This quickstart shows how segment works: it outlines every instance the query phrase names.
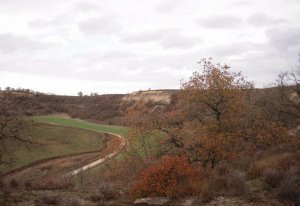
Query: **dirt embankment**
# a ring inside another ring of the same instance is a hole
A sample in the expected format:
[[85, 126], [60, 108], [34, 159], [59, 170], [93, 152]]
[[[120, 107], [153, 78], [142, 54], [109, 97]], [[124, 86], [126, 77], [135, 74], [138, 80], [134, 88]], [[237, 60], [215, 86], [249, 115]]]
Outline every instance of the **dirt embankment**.
[[122, 100], [126, 102], [135, 101], [140, 101], [147, 102], [151, 101], [155, 103], [171, 104], [170, 103], [172, 94], [178, 90], [149, 90], [147, 91], [142, 91], [134, 92], [123, 97]]

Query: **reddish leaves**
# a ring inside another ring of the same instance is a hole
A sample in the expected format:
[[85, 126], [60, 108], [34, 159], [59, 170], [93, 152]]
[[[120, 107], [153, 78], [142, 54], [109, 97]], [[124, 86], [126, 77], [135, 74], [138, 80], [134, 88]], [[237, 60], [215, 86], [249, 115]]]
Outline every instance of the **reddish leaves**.
[[188, 161], [186, 157], [180, 157], [168, 156], [163, 158], [144, 170], [140, 175], [138, 180], [132, 189], [133, 194], [138, 197], [153, 196], [166, 196], [175, 198], [176, 197], [180, 197], [192, 195], [195, 193], [195, 188], [193, 184], [200, 180], [200, 176], [195, 169], [192, 168]]

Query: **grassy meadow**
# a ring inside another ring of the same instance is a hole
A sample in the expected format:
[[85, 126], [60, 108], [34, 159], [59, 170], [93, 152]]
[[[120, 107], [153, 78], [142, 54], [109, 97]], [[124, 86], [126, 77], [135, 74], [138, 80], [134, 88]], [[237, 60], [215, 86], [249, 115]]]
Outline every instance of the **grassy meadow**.
[[54, 115], [49, 115], [47, 116], [40, 116], [34, 117], [34, 121], [41, 123], [56, 124], [60, 125], [73, 127], [77, 128], [84, 129], [96, 132], [108, 132], [118, 134], [123, 136], [127, 136], [128, 128], [119, 126], [114, 126], [101, 124], [93, 123], [84, 120], [74, 119], [62, 116]]
[[107, 139], [105, 139], [105, 135], [100, 133], [94, 132], [89, 131], [81, 129], [47, 124], [35, 123], [30, 133], [34, 138], [35, 143], [33, 144], [24, 145], [23, 143], [17, 142], [11, 142], [7, 149], [13, 153], [5, 158], [13, 160], [11, 164], [6, 165], [2, 165], [1, 169], [5, 171], [16, 168], [41, 159], [58, 156], [73, 154], [92, 151], [99, 150], [103, 147], [104, 143]]
[[102, 132], [109, 132], [123, 135], [127, 135], [127, 128], [107, 125], [102, 125], [81, 120], [68, 118], [61, 116], [52, 115], [50, 116], [42, 116], [34, 117], [34, 124], [28, 135], [32, 135], [34, 138], [35, 144], [24, 145], [23, 143], [16, 142], [12, 142], [7, 149], [13, 153], [5, 158], [8, 160], [13, 160], [11, 164], [1, 166], [0, 169], [4, 172], [30, 163], [39, 160], [52, 157], [66, 155], [75, 154], [85, 152], [100, 150], [108, 139]]

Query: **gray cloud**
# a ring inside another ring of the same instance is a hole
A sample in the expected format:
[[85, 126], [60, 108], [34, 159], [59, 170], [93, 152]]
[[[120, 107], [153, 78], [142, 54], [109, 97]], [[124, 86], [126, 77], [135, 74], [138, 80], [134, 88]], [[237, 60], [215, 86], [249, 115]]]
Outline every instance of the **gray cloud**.
[[54, 18], [48, 19], [44, 19], [38, 18], [40, 19], [35, 19], [31, 21], [28, 23], [29, 27], [36, 29], [40, 29], [46, 27], [57, 27], [65, 25], [70, 23], [73, 21], [68, 17], [70, 16], [64, 15], [59, 15]]
[[79, 61], [79, 63], [81, 67], [90, 69], [95, 68], [93, 67], [99, 68], [99, 64], [105, 64], [106, 66], [109, 64], [115, 64], [116, 62], [120, 62], [120, 61], [124, 63], [123, 68], [126, 64], [125, 62], [129, 61], [134, 58], [136, 60], [140, 57], [135, 53], [130, 51], [114, 50], [113, 51], [103, 52], [105, 53], [98, 51], [90, 51], [77, 54], [72, 56], [72, 58], [80, 60]]
[[[36, 56], [36, 57], [20, 55], [16, 55], [13, 59], [9, 57], [0, 61], [0, 67], [2, 71], [15, 72], [27, 74], [34, 74], [54, 76], [54, 77], [69, 76], [77, 65], [71, 59], [65, 58], [60, 58], [54, 55], [52, 55], [52, 59], [50, 58], [45, 58]], [[74, 68], [69, 68], [72, 67]]]
[[107, 52], [101, 56], [103, 57], [101, 58], [107, 59], [111, 59], [113, 60], [127, 58], [136, 58], [137, 56], [138, 55], [133, 52], [128, 51], [114, 50], [116, 51], [111, 51]]
[[81, 32], [85, 34], [92, 35], [103, 35], [114, 34], [119, 33], [122, 29], [121, 25], [115, 20], [114, 16], [108, 15], [100, 17], [95, 17], [89, 18], [78, 23], [78, 27]]
[[158, 41], [164, 37], [166, 35], [170, 33], [178, 32], [179, 30], [174, 28], [172, 29], [171, 28], [167, 29], [151, 30], [134, 33], [126, 33], [122, 35], [121, 40], [122, 42], [127, 43], [142, 43], [149, 42]]
[[[201, 69], [196, 63], [200, 58], [212, 56], [216, 61], [230, 64], [235, 71], [241, 70], [251, 80], [257, 81], [258, 86], [269, 79], [274, 79], [279, 72], [288, 68], [295, 60], [300, 50], [300, 32], [299, 11], [300, 7], [299, 0], [279, 0], [275, 3], [270, 0], [230, 0], [226, 1], [214, 0], [205, 2], [192, 0], [130, 0], [130, 5], [128, 1], [116, 0], [72, 0], [68, 1], [50, 0], [44, 0], [42, 5], [39, 0], [0, 0], [1, 19], [0, 48], [0, 78], [8, 72], [13, 76], [20, 74], [30, 77], [35, 75], [40, 83], [35, 83], [34, 90], [43, 90], [45, 78], [61, 79], [61, 84], [55, 84], [61, 94], [69, 88], [76, 90], [95, 91], [100, 87], [90, 82], [101, 83], [101, 91], [108, 93], [112, 91], [128, 91], [151, 88], [171, 88], [178, 87], [180, 78], [188, 78], [194, 70]], [[1, 87], [9, 86], [9, 81], [13, 84], [20, 81], [20, 87], [24, 78], [12, 78], [6, 83], [1, 83]], [[65, 86], [61, 86], [68, 78], [80, 83]]]
[[34, 38], [31, 38], [27, 36], [20, 36], [14, 35], [10, 33], [3, 33], [5, 34], [0, 34], [0, 50], [4, 53], [24, 52], [29, 53], [38, 50], [50, 48], [56, 44], [53, 43], [47, 43], [35, 40]]
[[291, 65], [296, 64], [297, 53], [291, 52], [290, 51], [282, 52], [278, 50], [274, 50], [270, 45], [266, 44], [255, 52], [248, 53], [242, 57], [240, 56], [235, 59], [232, 59], [231, 62], [232, 66], [237, 69], [242, 70], [245, 75], [249, 77], [250, 80], [254, 80], [256, 82], [256, 86], [261, 87], [266, 86], [269, 84], [274, 83], [275, 80], [281, 72], [289, 70]]
[[241, 18], [231, 15], [215, 15], [217, 16], [213, 16], [206, 18], [200, 18], [196, 20], [196, 22], [204, 27], [214, 29], [232, 29], [237, 28], [241, 26], [243, 21], [242, 20]]
[[75, 11], [88, 12], [102, 10], [103, 8], [103, 6], [101, 4], [93, 2], [81, 1], [82, 2], [77, 2], [74, 6]]
[[143, 43], [152, 42], [157, 43], [163, 47], [165, 49], [187, 49], [195, 47], [197, 44], [202, 43], [201, 39], [197, 37], [186, 36], [180, 33], [180, 30], [175, 28], [170, 28], [168, 29], [154, 30], [139, 32], [140, 33], [128, 34], [122, 35], [121, 41], [125, 43]]
[[269, 39], [271, 44], [277, 48], [284, 51], [284, 50], [289, 49], [293, 49], [291, 48], [298, 49], [300, 52], [300, 27], [298, 28], [284, 28], [280, 29], [280, 28], [271, 29], [266, 32], [266, 34]]
[[167, 35], [162, 39], [160, 44], [161, 44], [163, 48], [172, 49], [187, 49], [195, 47], [197, 44], [202, 43], [201, 39], [196, 37], [190, 37], [186, 36], [176, 33], [168, 35]]
[[208, 49], [210, 53], [211, 53], [215, 56], [224, 57], [237, 56], [237, 55], [241, 56], [246, 53], [250, 53], [250, 52], [259, 50], [260, 48], [260, 44], [255, 44], [247, 42], [233, 42], [229, 44], [220, 45], [213, 47], [212, 47]]
[[[86, 54], [84, 58], [91, 58], [92, 55], [94, 59], [86, 59], [87, 64], [94, 60], [94, 66], [97, 68], [97, 63], [100, 63], [105, 66], [101, 68], [84, 70], [80, 72], [71, 74], [74, 77], [83, 79], [104, 81], [108, 79], [119, 81], [140, 82], [154, 79], [157, 81], [146, 81], [151, 85], [155, 85], [158, 89], [160, 84], [163, 88], [178, 86], [180, 79], [185, 77], [184, 73], [186, 72], [190, 75], [197, 66], [196, 62], [202, 57], [201, 52], [197, 51], [187, 52], [183, 52], [176, 54], [171, 54], [161, 55], [157, 54], [148, 56], [136, 56], [136, 55], [115, 59], [110, 55], [114, 53], [119, 53], [119, 51], [112, 51], [111, 53], [98, 55], [97, 52]], [[86, 67], [85, 62], [81, 67]], [[166, 76], [171, 77], [166, 79]]]
[[253, 1], [241, 0], [239, 0], [234, 2], [230, 5], [235, 6], [243, 7], [246, 6], [253, 5]]
[[181, 30], [177, 28], [162, 28], [164, 29], [151, 30], [143, 31], [135, 33], [123, 33], [121, 39], [122, 42], [127, 43], [140, 43], [155, 42], [159, 43], [160, 42], [167, 36], [175, 35], [179, 33], [180, 33]]
[[170, 12], [175, 9], [175, 8], [180, 6], [180, 5], [186, 1], [182, 0], [163, 0], [165, 1], [161, 1], [156, 7], [156, 10], [160, 13], [166, 13]]
[[280, 24], [288, 23], [288, 21], [284, 19], [280, 18], [272, 18], [262, 13], [257, 13], [250, 16], [247, 21], [250, 25], [257, 27], [264, 26], [272, 26]]

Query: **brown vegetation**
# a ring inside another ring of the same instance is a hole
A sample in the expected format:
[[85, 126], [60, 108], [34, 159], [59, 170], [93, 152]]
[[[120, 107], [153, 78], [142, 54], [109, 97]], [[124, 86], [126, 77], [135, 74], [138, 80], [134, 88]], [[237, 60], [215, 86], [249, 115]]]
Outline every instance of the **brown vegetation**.
[[194, 182], [200, 181], [200, 175], [196, 170], [192, 168], [188, 161], [186, 157], [175, 157], [167, 156], [145, 169], [140, 175], [137, 182], [133, 187], [132, 191], [134, 195], [138, 197], [157, 196], [179, 197], [186, 196], [190, 196], [195, 194]]
[[[286, 190], [289, 195], [282, 195], [280, 191], [287, 184], [296, 184], [295, 188], [299, 189], [299, 182], [297, 178], [290, 178], [290, 182], [284, 179], [290, 168], [297, 167], [295, 154], [299, 149], [298, 137], [288, 132], [290, 128], [294, 125], [279, 116], [286, 106], [277, 100], [282, 94], [279, 89], [256, 90], [250, 82], [240, 73], [231, 72], [228, 65], [214, 64], [211, 59], [204, 59], [200, 62], [203, 67], [202, 72], [195, 72], [189, 80], [182, 83], [182, 89], [172, 97], [172, 103], [168, 106], [153, 106], [148, 102], [142, 102], [133, 105], [127, 109], [127, 121], [131, 128], [130, 142], [141, 146], [133, 152], [128, 153], [132, 167], [123, 167], [124, 171], [128, 170], [137, 175], [131, 175], [136, 181], [133, 189], [136, 196], [159, 195], [172, 196], [176, 198], [193, 194], [199, 194], [205, 202], [218, 195], [243, 196], [254, 196], [251, 181], [261, 180], [264, 186], [259, 188], [262, 194], [265, 190], [278, 197], [283, 197], [289, 201], [295, 201], [295, 192]], [[159, 186], [171, 178], [165, 174], [168, 164], [164, 163], [164, 167], [154, 166], [148, 162], [154, 161], [164, 161], [164, 155], [180, 156], [187, 155], [188, 159], [186, 166], [192, 168], [201, 168], [206, 175], [206, 179], [198, 179], [198, 184], [190, 194], [181, 192], [179, 185], [173, 184], [171, 191], [178, 191], [172, 195], [169, 188], [163, 188]], [[147, 168], [143, 172], [137, 164]], [[298, 102], [293, 101], [293, 106], [298, 108]], [[155, 143], [151, 142], [155, 136]], [[156, 142], [160, 146], [154, 146]]]
[[176, 200], [183, 197], [198, 196], [197, 204], [208, 202], [217, 197], [216, 201], [235, 197], [238, 203], [248, 203], [270, 205], [280, 204], [285, 205], [298, 204], [300, 195], [300, 148], [299, 131], [294, 129], [299, 123], [300, 94], [299, 83], [300, 76], [297, 70], [280, 75], [278, 83], [274, 88], [257, 89], [240, 73], [232, 72], [228, 65], [216, 64], [210, 58], [201, 60], [202, 70], [193, 74], [187, 81], [181, 84], [181, 89], [167, 98], [168, 102], [155, 101], [147, 96], [145, 101], [137, 101], [136, 96], [110, 95], [95, 95], [87, 97], [82, 94], [78, 97], [67, 97], [38, 94], [30, 95], [20, 95], [14, 100], [23, 102], [23, 106], [32, 108], [30, 115], [57, 112], [67, 113], [74, 117], [94, 120], [109, 123], [126, 123], [131, 129], [128, 139], [129, 144], [120, 157], [105, 164], [100, 170], [98, 176], [80, 177], [80, 185], [64, 184], [64, 181], [54, 182], [41, 182], [39, 186], [28, 183], [24, 186], [29, 189], [70, 189], [74, 187], [79, 190], [95, 190], [99, 193], [90, 194], [88, 200], [94, 202], [111, 201], [115, 199], [129, 199], [138, 197], [155, 196], [167, 196]]

